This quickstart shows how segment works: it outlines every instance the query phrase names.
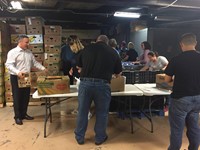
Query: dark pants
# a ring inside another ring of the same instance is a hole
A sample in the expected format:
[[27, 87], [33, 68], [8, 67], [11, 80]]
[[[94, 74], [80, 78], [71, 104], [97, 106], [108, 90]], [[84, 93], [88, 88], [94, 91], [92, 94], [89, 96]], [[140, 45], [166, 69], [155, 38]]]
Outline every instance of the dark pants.
[[23, 119], [27, 113], [27, 109], [29, 101], [30, 93], [30, 88], [19, 88], [18, 85], [18, 77], [16, 75], [12, 75], [10, 76], [12, 88], [13, 99], [14, 105], [14, 114], [15, 114], [14, 118], [17, 119], [15, 118]]
[[108, 83], [104, 83], [104, 81], [100, 79], [98, 81], [94, 81], [87, 79], [89, 80], [81, 80], [78, 91], [78, 101], [79, 105], [78, 108], [77, 125], [75, 131], [75, 138], [79, 141], [83, 141], [85, 136], [85, 133], [87, 129], [88, 121], [88, 112], [89, 112], [92, 101], [93, 100], [95, 104], [96, 120], [94, 129], [95, 133], [95, 141], [98, 142], [102, 142], [105, 138], [107, 136], [106, 131], [107, 124], [108, 118], [109, 106], [111, 99], [111, 92], [110, 87]]
[[73, 85], [73, 76], [70, 75], [69, 72], [72, 66], [71, 62], [69, 61], [63, 61], [62, 63], [62, 67], [63, 73], [64, 75], [68, 75], [70, 79], [70, 84]]

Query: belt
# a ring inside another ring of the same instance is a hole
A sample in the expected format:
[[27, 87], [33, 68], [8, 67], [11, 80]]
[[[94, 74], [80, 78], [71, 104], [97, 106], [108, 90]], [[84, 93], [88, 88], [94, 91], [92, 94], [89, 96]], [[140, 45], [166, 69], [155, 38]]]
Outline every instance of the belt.
[[80, 78], [81, 81], [87, 81], [101, 83], [109, 83], [107, 80], [94, 78]]

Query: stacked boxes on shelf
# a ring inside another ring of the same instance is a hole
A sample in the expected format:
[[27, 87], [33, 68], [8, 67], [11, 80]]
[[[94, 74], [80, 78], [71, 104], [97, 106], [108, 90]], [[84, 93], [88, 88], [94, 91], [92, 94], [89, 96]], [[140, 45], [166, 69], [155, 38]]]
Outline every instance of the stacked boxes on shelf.
[[[26, 27], [27, 36], [29, 37], [29, 48], [32, 52], [35, 57], [35, 58], [39, 63], [43, 64], [44, 58], [44, 51], [43, 34], [43, 27], [44, 23], [43, 18], [39, 17], [25, 17], [25, 21]], [[36, 91], [36, 87], [37, 87], [36, 83], [37, 79], [37, 76], [40, 75], [40, 70], [32, 66], [30, 75], [31, 77], [31, 95]], [[31, 99], [30, 97], [30, 102], [33, 101], [32, 97]]]
[[10, 39], [8, 27], [9, 27], [8, 24], [5, 23], [0, 21], [0, 107], [3, 107], [5, 103], [5, 90], [4, 73], [4, 62], [5, 64], [7, 54], [10, 49]]
[[44, 28], [45, 36], [44, 34], [45, 55], [44, 66], [48, 69], [50, 74], [48, 75], [57, 75], [59, 74], [60, 66], [60, 60], [61, 44], [61, 40], [62, 28], [61, 26], [57, 26], [45, 25]]

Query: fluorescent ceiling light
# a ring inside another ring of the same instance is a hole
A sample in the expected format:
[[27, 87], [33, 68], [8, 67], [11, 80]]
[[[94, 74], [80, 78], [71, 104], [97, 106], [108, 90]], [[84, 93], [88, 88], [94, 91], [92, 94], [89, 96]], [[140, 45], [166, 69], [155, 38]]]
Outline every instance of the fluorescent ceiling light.
[[22, 9], [21, 3], [18, 1], [11, 1], [10, 3], [13, 9]]
[[128, 8], [128, 10], [140, 10], [142, 8], [135, 7], [132, 7]]
[[141, 15], [139, 13], [125, 12], [115, 12], [114, 16], [116, 17], [120, 17], [133, 18], [139, 18]]

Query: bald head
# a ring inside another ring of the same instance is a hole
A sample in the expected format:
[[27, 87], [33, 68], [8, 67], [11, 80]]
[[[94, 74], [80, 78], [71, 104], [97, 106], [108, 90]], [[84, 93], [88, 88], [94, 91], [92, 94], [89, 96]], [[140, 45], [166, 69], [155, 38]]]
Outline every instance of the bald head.
[[97, 42], [103, 42], [107, 44], [108, 45], [109, 40], [107, 36], [105, 35], [101, 35], [97, 38]]

